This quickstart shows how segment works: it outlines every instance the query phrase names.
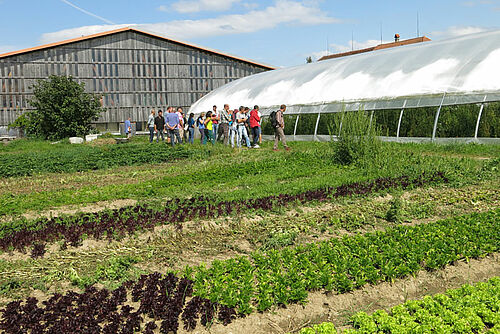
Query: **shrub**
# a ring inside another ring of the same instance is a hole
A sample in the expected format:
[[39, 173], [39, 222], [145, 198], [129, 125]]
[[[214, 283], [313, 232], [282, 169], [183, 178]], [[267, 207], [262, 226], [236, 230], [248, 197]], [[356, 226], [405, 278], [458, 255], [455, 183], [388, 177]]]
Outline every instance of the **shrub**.
[[[380, 141], [377, 137], [378, 133], [376, 127], [371, 125], [370, 118], [363, 110], [353, 112], [342, 112], [341, 117], [335, 118], [335, 128], [339, 130], [336, 139], [332, 136], [336, 135], [330, 131], [332, 138], [332, 143], [334, 151], [334, 160], [338, 163], [344, 165], [349, 165], [364, 160], [368, 160], [376, 155], [380, 148]], [[332, 125], [329, 129], [333, 129]]]

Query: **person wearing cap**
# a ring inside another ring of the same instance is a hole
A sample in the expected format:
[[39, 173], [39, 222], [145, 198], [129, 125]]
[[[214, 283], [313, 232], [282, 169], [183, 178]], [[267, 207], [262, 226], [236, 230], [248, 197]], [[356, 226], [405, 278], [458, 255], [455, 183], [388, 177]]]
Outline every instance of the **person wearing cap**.
[[253, 142], [252, 144], [254, 148], [258, 148], [260, 147], [258, 144], [260, 136], [261, 131], [259, 110], [259, 106], [255, 105], [250, 114], [249, 122], [253, 138]]

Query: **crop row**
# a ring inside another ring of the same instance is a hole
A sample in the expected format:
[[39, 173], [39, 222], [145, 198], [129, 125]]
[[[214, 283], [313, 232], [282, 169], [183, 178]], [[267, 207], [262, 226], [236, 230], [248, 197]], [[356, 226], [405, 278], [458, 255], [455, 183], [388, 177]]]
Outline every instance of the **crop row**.
[[267, 253], [257, 252], [253, 253], [250, 258], [243, 257], [221, 261], [214, 261], [209, 269], [201, 266], [193, 272], [187, 272], [188, 277], [194, 277], [194, 294], [231, 307], [237, 307], [238, 313], [247, 314], [255, 310], [264, 311], [273, 306], [306, 301], [309, 291], [322, 290], [345, 293], [368, 284], [375, 284], [381, 281], [391, 281], [417, 272], [422, 269], [435, 270], [464, 258], [477, 258], [489, 253], [497, 252], [500, 247], [500, 208], [486, 213], [474, 214], [411, 227], [407, 226], [399, 226], [385, 231], [332, 239], [328, 241], [269, 251]]
[[86, 146], [72, 147], [71, 149], [34, 152], [13, 153], [3, 154], [0, 155], [0, 177], [27, 176], [42, 173], [50, 173], [73, 172], [112, 168], [110, 167], [137, 165], [148, 163], [158, 163], [169, 162], [178, 159], [191, 157], [194, 155], [208, 155], [209, 151], [180, 148], [173, 150], [164, 145], [148, 145], [133, 144], [129, 145], [111, 145], [99, 147]]
[[[217, 310], [219, 320], [226, 324], [236, 318], [257, 311], [264, 311], [275, 305], [306, 302], [309, 291], [322, 290], [344, 293], [363, 286], [406, 276], [422, 269], [437, 269], [463, 258], [477, 258], [497, 251], [500, 247], [500, 208], [489, 212], [469, 215], [412, 227], [400, 226], [380, 232], [357, 235], [264, 253], [255, 252], [248, 258], [242, 257], [221, 261], [214, 261], [211, 266], [186, 267], [181, 279], [171, 273], [165, 276], [158, 274], [144, 276], [136, 283], [129, 282], [111, 293], [87, 288], [86, 297], [71, 292], [64, 296], [56, 295], [41, 308], [34, 299], [8, 304], [6, 309], [1, 311], [0, 328], [9, 333], [17, 333], [35, 326], [42, 326], [38, 333], [50, 332], [54, 329], [67, 328], [72, 330], [58, 332], [91, 333], [101, 327], [113, 326], [107, 333], [130, 333], [130, 328], [139, 329], [141, 323], [147, 321], [141, 316], [149, 317], [148, 329], [158, 326], [151, 321], [161, 321], [160, 333], [175, 332], [181, 318], [186, 329], [194, 329], [199, 319], [204, 326], [211, 323]], [[98, 302], [104, 306], [96, 310], [88, 299], [104, 293], [105, 299]], [[129, 306], [131, 302], [141, 302], [137, 311]], [[87, 329], [91, 324], [93, 330]]]
[[458, 289], [449, 290], [444, 294], [440, 294], [425, 297], [421, 300], [412, 300], [392, 308], [389, 312], [379, 310], [370, 315], [360, 312], [351, 317], [351, 321], [355, 329], [343, 331], [337, 331], [332, 323], [325, 323], [301, 330], [299, 334], [335, 334], [339, 333], [350, 334], [373, 333], [441, 333], [445, 334], [460, 333], [481, 333], [485, 332], [496, 333], [500, 332], [500, 277], [494, 277], [487, 282], [474, 285], [465, 285]]
[[405, 188], [423, 186], [429, 184], [448, 181], [444, 174], [440, 172], [429, 174], [424, 173], [416, 177], [403, 176], [394, 178], [379, 178], [371, 181], [359, 182], [333, 187], [305, 191], [297, 194], [282, 194], [253, 199], [225, 201], [217, 201], [203, 196], [186, 199], [176, 199], [168, 201], [164, 207], [160, 209], [144, 204], [112, 210], [106, 210], [101, 212], [49, 218], [41, 218], [33, 221], [21, 220], [3, 224], [0, 228], [0, 250], [18, 249], [23, 252], [27, 246], [34, 246], [32, 256], [39, 256], [44, 254], [44, 243], [62, 239], [74, 246], [79, 244], [83, 236], [91, 236], [96, 239], [100, 239], [104, 237], [110, 238], [114, 235], [132, 234], [140, 228], [151, 229], [160, 224], [173, 223], [182, 229], [182, 222], [196, 218], [209, 219], [221, 216], [227, 216], [247, 210], [268, 210], [289, 205], [293, 203], [304, 203], [314, 201], [324, 201], [351, 195], [364, 195], [379, 191], [395, 188]]
[[[186, 278], [179, 278], [172, 274], [163, 275], [157, 273], [149, 275], [144, 275], [136, 282], [126, 282], [119, 288], [111, 292], [105, 289], [99, 290], [94, 287], [89, 287], [83, 293], [69, 292], [63, 295], [56, 293], [49, 299], [40, 303], [37, 299], [32, 297], [23, 302], [17, 301], [9, 303], [3, 311], [3, 315], [0, 321], [0, 332], [9, 334], [29, 333], [118, 334], [132, 334], [144, 328], [143, 333], [152, 334], [158, 327], [161, 333], [177, 332], [181, 318], [185, 329], [194, 329], [199, 319], [202, 325], [208, 326], [216, 319], [225, 324], [231, 322], [236, 316], [235, 310], [199, 297], [192, 298], [193, 282]], [[136, 309], [129, 305], [130, 301], [139, 304]]]

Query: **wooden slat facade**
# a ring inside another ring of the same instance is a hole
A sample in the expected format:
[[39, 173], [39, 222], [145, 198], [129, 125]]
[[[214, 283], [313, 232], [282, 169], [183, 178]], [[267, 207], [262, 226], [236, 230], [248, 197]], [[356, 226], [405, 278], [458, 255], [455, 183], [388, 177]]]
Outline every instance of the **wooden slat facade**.
[[0, 58], [0, 126], [5, 126], [11, 123], [23, 112], [30, 109], [29, 100], [32, 96], [32, 87], [38, 79], [45, 79], [52, 75], [71, 75], [79, 82], [85, 83], [86, 91], [103, 95], [103, 104], [106, 110], [101, 116], [97, 123], [105, 124], [122, 122], [128, 117], [137, 122], [146, 122], [150, 108], [163, 109], [167, 106], [182, 106], [186, 111], [198, 99], [209, 92], [233, 80], [271, 69], [265, 66], [191, 46], [177, 43], [138, 32], [129, 30], [90, 39]]

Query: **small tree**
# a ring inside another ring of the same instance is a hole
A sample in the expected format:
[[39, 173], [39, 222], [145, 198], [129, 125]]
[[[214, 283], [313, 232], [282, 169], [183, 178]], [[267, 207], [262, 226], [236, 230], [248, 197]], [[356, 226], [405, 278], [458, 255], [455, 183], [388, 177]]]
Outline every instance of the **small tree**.
[[308, 56], [306, 59], [306, 63], [312, 63], [313, 61], [311, 56]]
[[[34, 97], [28, 102], [36, 109], [22, 115], [23, 119], [24, 129], [27, 135], [39, 137], [46, 139], [59, 139], [74, 136], [83, 136], [90, 133], [92, 129], [91, 123], [97, 120], [100, 113], [104, 111], [101, 105], [100, 96], [94, 94], [86, 93], [84, 89], [84, 83], [78, 83], [70, 76], [51, 76], [46, 80], [38, 80], [33, 89]], [[14, 124], [18, 123], [19, 118]]]

